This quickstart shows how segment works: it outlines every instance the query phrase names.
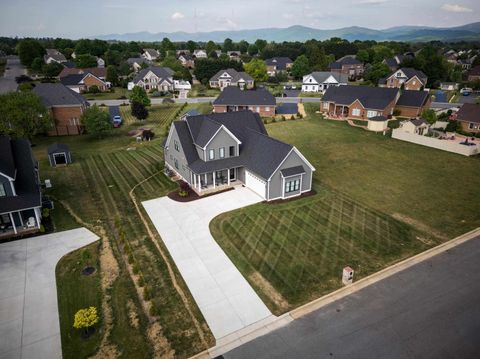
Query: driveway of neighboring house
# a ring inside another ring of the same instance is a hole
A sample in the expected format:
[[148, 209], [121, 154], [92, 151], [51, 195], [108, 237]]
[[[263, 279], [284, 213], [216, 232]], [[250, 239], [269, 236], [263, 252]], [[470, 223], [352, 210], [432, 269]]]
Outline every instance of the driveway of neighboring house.
[[7, 57], [7, 62], [5, 72], [3, 77], [0, 77], [0, 94], [12, 91], [16, 91], [18, 86], [16, 82], [15, 77], [26, 74], [26, 70], [24, 66], [20, 62], [19, 58], [15, 56]]
[[254, 323], [275, 318], [242, 275], [216, 242], [210, 233], [209, 226], [210, 221], [219, 214], [263, 201], [260, 197], [248, 188], [236, 187], [235, 189], [194, 201], [181, 203], [165, 197], [143, 202], [143, 205], [169, 251], [174, 261], [207, 322], [213, 334], [217, 340], [244, 328]]
[[34, 359], [54, 359], [62, 357], [55, 273], [57, 262], [67, 253], [93, 242], [98, 239], [96, 235], [84, 228], [40, 236], [0, 244], [0, 359]]

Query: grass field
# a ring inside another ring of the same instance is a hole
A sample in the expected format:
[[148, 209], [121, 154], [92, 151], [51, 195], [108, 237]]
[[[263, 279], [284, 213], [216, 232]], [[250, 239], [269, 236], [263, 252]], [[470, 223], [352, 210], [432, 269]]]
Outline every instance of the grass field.
[[[104, 263], [113, 268], [118, 267], [109, 287], [105, 290], [96, 285], [84, 285], [85, 279], [77, 270], [79, 265], [83, 265], [84, 257], [82, 250], [70, 254], [57, 265], [57, 284], [68, 293], [59, 302], [64, 357], [86, 357], [101, 347], [103, 357], [109, 351], [126, 358], [173, 357], [188, 357], [213, 344], [211, 335], [205, 322], [178, 273], [173, 273], [176, 283], [187, 297], [185, 302], [175, 287], [170, 276], [169, 267], [159, 251], [166, 251], [159, 236], [150, 236], [129, 195], [130, 190], [139, 183], [134, 192], [138, 201], [162, 196], [175, 188], [175, 184], [163, 175], [163, 156], [161, 145], [163, 134], [181, 106], [153, 106], [150, 118], [141, 125], [155, 128], [159, 135], [151, 142], [138, 144], [125, 134], [131, 129], [138, 127], [136, 122], [128, 123], [103, 140], [94, 140], [87, 135], [73, 137], [36, 139], [35, 156], [39, 160], [41, 177], [51, 179], [54, 187], [46, 193], [58, 200], [52, 218], [57, 229], [69, 229], [73, 224], [72, 219], [58, 203], [62, 200], [90, 228], [96, 228], [105, 233], [103, 240], [109, 242], [113, 256]], [[92, 305], [100, 306], [97, 298], [108, 298], [107, 305], [112, 311], [112, 319], [106, 344], [102, 340], [107, 328], [106, 322], [102, 320], [99, 333], [86, 340], [79, 340], [79, 333], [72, 329], [74, 311]], [[70, 144], [74, 163], [66, 167], [50, 168], [46, 155], [46, 145], [56, 141]], [[103, 252], [96, 245], [89, 248], [89, 261], [101, 266]], [[97, 272], [102, 281], [107, 277], [108, 270]], [[201, 335], [194, 324], [199, 322]], [[171, 264], [171, 260], [167, 255], [166, 260]]]
[[114, 87], [113, 92], [111, 91], [101, 93], [93, 94], [89, 93], [85, 94], [85, 97], [89, 100], [110, 100], [117, 99], [128, 98], [128, 92], [126, 88], [118, 87]]
[[356, 278], [370, 274], [394, 262], [480, 226], [480, 157], [469, 158], [397, 140], [350, 126], [344, 122], [326, 120], [315, 112], [318, 106], [306, 103], [307, 118], [303, 120], [270, 123], [265, 127], [271, 136], [295, 145], [316, 168], [313, 183], [318, 195], [278, 205], [260, 204], [221, 215], [212, 221], [210, 227], [215, 238], [274, 313], [280, 313], [339, 287], [341, 271], [345, 265], [351, 265], [356, 271]]

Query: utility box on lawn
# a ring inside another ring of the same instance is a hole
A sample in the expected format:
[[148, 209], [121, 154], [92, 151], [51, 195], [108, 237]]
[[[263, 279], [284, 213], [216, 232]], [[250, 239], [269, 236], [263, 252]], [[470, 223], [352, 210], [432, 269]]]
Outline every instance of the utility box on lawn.
[[354, 271], [351, 267], [348, 266], [343, 269], [342, 281], [344, 285], [352, 284], [353, 283], [353, 279]]

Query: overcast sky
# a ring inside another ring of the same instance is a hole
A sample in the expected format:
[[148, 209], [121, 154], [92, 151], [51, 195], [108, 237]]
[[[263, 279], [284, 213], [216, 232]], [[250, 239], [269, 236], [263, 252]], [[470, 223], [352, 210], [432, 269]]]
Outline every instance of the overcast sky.
[[323, 29], [331, 29], [356, 25], [378, 29], [403, 25], [424, 25], [440, 27], [447, 27], [480, 21], [480, 0], [462, 0], [451, 2], [432, 0], [340, 0], [336, 1], [312, 0], [172, 0], [50, 0], [0, 0], [0, 36], [46, 36], [76, 38], [115, 33], [127, 33], [143, 31], [155, 32], [231, 30], [249, 29], [269, 27], [285, 27], [298, 24]]

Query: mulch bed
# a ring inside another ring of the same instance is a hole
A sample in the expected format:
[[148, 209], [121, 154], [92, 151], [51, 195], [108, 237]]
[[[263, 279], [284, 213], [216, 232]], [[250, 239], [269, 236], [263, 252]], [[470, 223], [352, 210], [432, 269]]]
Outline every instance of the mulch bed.
[[280, 204], [294, 201], [308, 197], [312, 196], [317, 194], [318, 193], [314, 190], [311, 190], [311, 191], [303, 193], [301, 195], [286, 199], [279, 199], [271, 201], [265, 201], [262, 203], [271, 204]]
[[188, 196], [182, 198], [179, 194], [183, 184], [184, 186], [185, 182], [181, 180], [178, 181], [176, 181], [179, 186], [179, 188], [167, 194], [168, 198], [178, 202], [189, 202], [208, 197], [214, 195], [229, 191], [234, 189], [233, 187], [227, 188], [223, 190], [216, 192], [215, 192], [200, 196], [194, 191], [189, 187], [187, 188]]

